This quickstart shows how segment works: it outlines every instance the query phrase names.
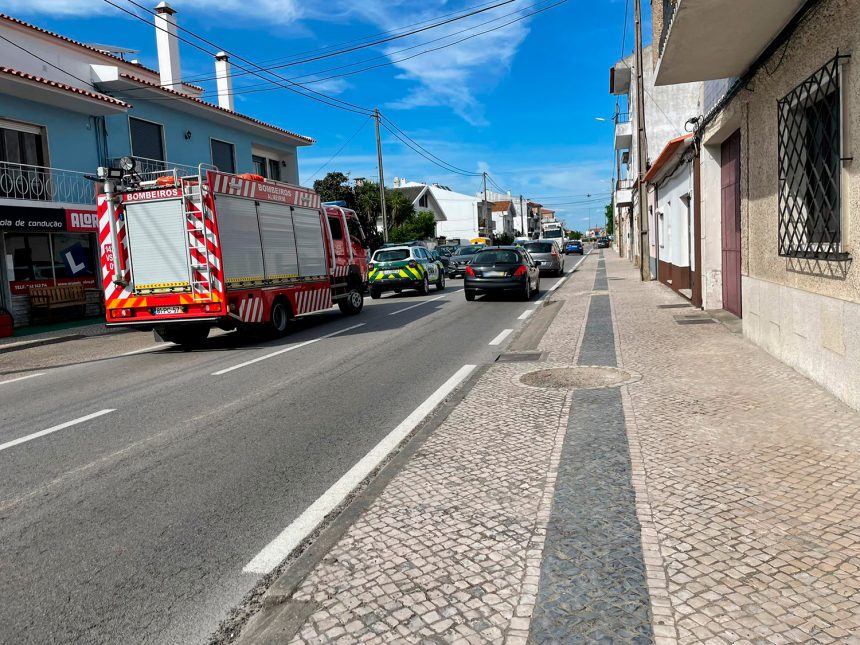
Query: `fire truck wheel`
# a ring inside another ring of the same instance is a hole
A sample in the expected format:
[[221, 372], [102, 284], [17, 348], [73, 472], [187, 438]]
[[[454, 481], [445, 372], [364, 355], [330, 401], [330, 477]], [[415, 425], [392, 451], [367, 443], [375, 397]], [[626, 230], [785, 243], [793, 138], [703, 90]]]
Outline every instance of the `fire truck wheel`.
[[286, 334], [288, 328], [289, 318], [289, 312], [283, 301], [278, 300], [273, 304], [270, 316], [270, 330], [277, 336], [282, 336]]
[[342, 313], [349, 315], [356, 315], [363, 309], [364, 299], [363, 295], [359, 289], [352, 287], [345, 297], [339, 300], [338, 305]]
[[183, 326], [170, 327], [157, 330], [159, 336], [166, 342], [171, 342], [188, 349], [201, 346], [208, 336], [209, 332], [209, 325], [181, 325]]

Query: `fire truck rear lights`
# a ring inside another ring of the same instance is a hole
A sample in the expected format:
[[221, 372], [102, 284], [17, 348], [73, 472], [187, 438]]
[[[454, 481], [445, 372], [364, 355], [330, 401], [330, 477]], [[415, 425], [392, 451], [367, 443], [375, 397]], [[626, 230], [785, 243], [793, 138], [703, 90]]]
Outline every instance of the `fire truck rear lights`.
[[134, 317], [135, 313], [133, 309], [115, 309], [111, 311], [114, 318], [127, 318]]
[[209, 313], [219, 312], [221, 308], [220, 304], [205, 304], [203, 308], [204, 312]]

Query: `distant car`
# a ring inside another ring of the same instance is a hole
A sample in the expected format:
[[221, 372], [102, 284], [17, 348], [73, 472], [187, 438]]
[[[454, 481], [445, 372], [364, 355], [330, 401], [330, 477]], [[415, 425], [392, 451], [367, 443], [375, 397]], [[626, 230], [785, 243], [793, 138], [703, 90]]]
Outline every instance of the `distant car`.
[[564, 257], [560, 252], [558, 243], [554, 240], [540, 239], [535, 241], [529, 242], [523, 245], [533, 259], [539, 262], [540, 269], [541, 273], [550, 273], [556, 275], [562, 275], [564, 268]]
[[467, 301], [473, 301], [478, 293], [504, 292], [515, 293], [527, 301], [540, 290], [540, 275], [538, 264], [522, 246], [506, 246], [504, 247], [484, 247], [482, 251], [477, 252], [469, 265], [467, 265], [464, 277], [464, 293]]
[[564, 251], [566, 255], [567, 254], [577, 253], [581, 255], [584, 254], [584, 249], [581, 240], [569, 240], [565, 245]]
[[391, 246], [377, 249], [368, 265], [368, 281], [371, 298], [378, 299], [386, 291], [400, 292], [404, 289], [417, 289], [422, 296], [428, 293], [430, 284], [435, 284], [437, 290], [445, 289], [445, 273], [440, 262], [434, 259], [428, 250], [420, 246]]
[[488, 248], [484, 245], [459, 246], [453, 253], [450, 259], [448, 271], [448, 277], [453, 278], [460, 277], [464, 274], [466, 267], [478, 251]]
[[604, 238], [598, 238], [597, 242], [596, 243], [596, 248], [600, 249], [603, 248], [609, 248], [610, 246], [610, 241], [608, 238], [602, 237]]

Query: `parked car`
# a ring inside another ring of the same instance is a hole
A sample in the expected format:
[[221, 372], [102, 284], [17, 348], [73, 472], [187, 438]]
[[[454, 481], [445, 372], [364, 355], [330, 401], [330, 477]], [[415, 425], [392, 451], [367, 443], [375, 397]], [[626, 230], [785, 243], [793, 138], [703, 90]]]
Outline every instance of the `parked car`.
[[368, 266], [368, 281], [371, 297], [378, 300], [385, 291], [392, 291], [399, 293], [404, 289], [417, 289], [421, 295], [428, 294], [430, 283], [435, 284], [437, 290], [445, 289], [445, 273], [440, 262], [433, 259], [429, 251], [421, 246], [380, 247], [374, 254]]
[[478, 251], [488, 248], [484, 245], [469, 245], [459, 247], [455, 250], [451, 257], [448, 270], [448, 277], [453, 278], [460, 277], [464, 274], [466, 267]]
[[604, 237], [602, 238], [598, 238], [598, 239], [595, 246], [599, 249], [605, 248], [609, 248], [610, 246], [610, 242], [609, 238]]
[[433, 259], [440, 264], [443, 272], [447, 275], [448, 267], [450, 263], [450, 256], [439, 253], [438, 249], [434, 250], [430, 251], [430, 254]]
[[528, 300], [540, 290], [540, 276], [539, 265], [523, 247], [515, 246], [487, 247], [476, 253], [470, 264], [466, 266], [464, 277], [465, 299], [472, 302], [478, 293], [506, 292], [519, 294], [523, 299]]
[[581, 240], [569, 240], [565, 245], [564, 251], [566, 255], [568, 254], [577, 253], [581, 255], [584, 254], [584, 249]]
[[535, 241], [529, 242], [523, 245], [534, 260], [540, 262], [540, 271], [543, 273], [550, 273], [554, 275], [562, 275], [564, 268], [564, 256], [560, 251], [558, 243], [553, 240], [542, 239]]

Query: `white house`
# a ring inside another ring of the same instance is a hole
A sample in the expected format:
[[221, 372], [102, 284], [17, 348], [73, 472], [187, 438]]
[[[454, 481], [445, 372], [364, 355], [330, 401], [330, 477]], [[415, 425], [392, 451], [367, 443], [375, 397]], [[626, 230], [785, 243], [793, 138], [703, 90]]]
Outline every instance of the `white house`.
[[428, 211], [433, 212], [436, 219], [437, 237], [443, 237], [450, 241], [458, 239], [465, 242], [478, 236], [478, 200], [472, 196], [455, 192], [446, 187], [433, 184], [425, 184], [395, 179], [395, 189], [399, 189], [411, 200], [418, 211]]

